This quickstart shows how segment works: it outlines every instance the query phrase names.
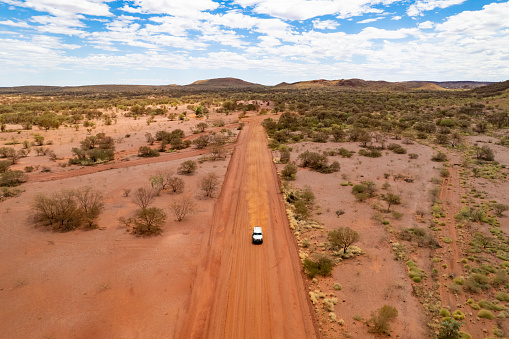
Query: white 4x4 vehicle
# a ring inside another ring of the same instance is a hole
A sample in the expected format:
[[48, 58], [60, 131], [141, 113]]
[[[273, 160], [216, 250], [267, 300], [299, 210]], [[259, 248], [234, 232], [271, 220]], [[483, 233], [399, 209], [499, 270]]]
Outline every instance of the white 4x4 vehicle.
[[253, 244], [259, 243], [260, 244], [264, 243], [263, 242], [263, 237], [262, 228], [258, 226], [257, 226], [253, 228], [252, 241]]

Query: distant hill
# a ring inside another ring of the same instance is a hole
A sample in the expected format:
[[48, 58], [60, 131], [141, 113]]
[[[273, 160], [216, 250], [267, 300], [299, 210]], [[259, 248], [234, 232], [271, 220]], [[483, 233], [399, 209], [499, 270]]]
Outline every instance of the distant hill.
[[276, 87], [294, 88], [320, 88], [318, 87], [331, 88], [358, 89], [375, 90], [390, 90], [394, 91], [417, 90], [435, 90], [458, 89], [470, 89], [488, 85], [492, 83], [488, 82], [460, 81], [445, 82], [425, 81], [386, 82], [388, 81], [370, 81], [359, 79], [352, 79], [330, 80], [319, 79], [319, 80], [302, 81], [289, 84], [284, 82], [280, 84], [276, 85]]
[[122, 93], [128, 95], [137, 95], [153, 93], [170, 93], [211, 90], [227, 91], [239, 89], [258, 88], [291, 89], [302, 89], [325, 88], [344, 90], [389, 91], [427, 91], [471, 89], [480, 95], [495, 95], [508, 88], [507, 82], [498, 83], [467, 81], [451, 81], [447, 82], [425, 81], [407, 81], [403, 82], [369, 81], [355, 78], [351, 79], [329, 80], [322, 79], [296, 82], [292, 83], [283, 82], [275, 86], [265, 86], [235, 78], [221, 78], [200, 80], [184, 86], [176, 85], [155, 86], [145, 85], [100, 85], [78, 86], [34, 86], [0, 87], [0, 94], [38, 94], [42, 95], [69, 94], [83, 95], [96, 94], [108, 95]]
[[486, 86], [473, 89], [472, 92], [482, 96], [492, 96], [499, 95], [506, 91], [509, 91], [509, 80], [503, 82], [493, 83], [491, 84]]
[[186, 86], [201, 87], [249, 87], [262, 86], [262, 85], [249, 82], [240, 79], [228, 77], [229, 78], [221, 78], [201, 80], [196, 81]]

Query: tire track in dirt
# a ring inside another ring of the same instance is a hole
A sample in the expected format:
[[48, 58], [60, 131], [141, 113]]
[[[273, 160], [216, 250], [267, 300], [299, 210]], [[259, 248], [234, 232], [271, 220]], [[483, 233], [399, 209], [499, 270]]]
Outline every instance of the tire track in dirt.
[[[289, 229], [284, 206], [278, 188], [278, 178], [267, 143], [265, 132], [261, 125], [262, 117], [254, 117], [238, 138], [238, 143], [230, 162], [220, 196], [217, 202], [212, 222], [209, 242], [202, 249], [202, 264], [198, 269], [188, 310], [179, 323], [176, 333], [176, 338], [318, 338], [311, 305], [307, 298], [295, 241]], [[264, 244], [256, 246], [251, 244], [252, 226], [262, 226], [264, 234]]]
[[[450, 167], [450, 177], [444, 178], [441, 189], [440, 198], [443, 203], [446, 218], [445, 235], [452, 240], [451, 243], [447, 244], [437, 251], [442, 255], [443, 261], [447, 266], [445, 278], [441, 273], [439, 276], [440, 287], [439, 288], [442, 307], [450, 306], [452, 311], [456, 309], [456, 304], [462, 304], [456, 295], [449, 290], [448, 286], [453, 283], [449, 276], [458, 277], [463, 275], [462, 267], [459, 263], [462, 256], [462, 252], [457, 243], [458, 237], [454, 215], [459, 212], [461, 205], [460, 200], [461, 190], [458, 169], [454, 167]], [[463, 326], [462, 330], [471, 334], [475, 333], [469, 322], [465, 322]]]

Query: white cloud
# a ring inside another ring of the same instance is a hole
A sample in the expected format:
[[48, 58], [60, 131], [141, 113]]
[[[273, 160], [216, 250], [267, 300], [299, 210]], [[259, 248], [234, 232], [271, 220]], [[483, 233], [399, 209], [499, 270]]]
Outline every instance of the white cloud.
[[430, 29], [434, 27], [435, 25], [436, 24], [430, 21], [424, 21], [426, 22], [419, 23], [418, 26], [421, 29]]
[[315, 29], [326, 30], [331, 30], [335, 29], [341, 24], [336, 21], [330, 20], [321, 20], [317, 19], [312, 21], [313, 25], [313, 26]]
[[33, 16], [30, 21], [37, 24], [40, 24], [40, 26], [33, 26], [40, 32], [44, 33], [63, 34], [71, 36], [79, 36], [83, 37], [89, 34], [84, 31], [76, 28], [82, 28], [86, 26], [79, 20], [85, 18], [79, 14], [75, 16], [62, 17], [48, 16]]
[[480, 36], [506, 34], [508, 33], [502, 30], [509, 27], [509, 2], [504, 3], [494, 3], [484, 6], [482, 10], [476, 11], [465, 11], [449, 18], [444, 23], [436, 25], [436, 30], [441, 32], [446, 35], [455, 35], [459, 34], [463, 35]]
[[426, 11], [430, 11], [436, 8], [440, 8], [441, 9], [456, 5], [461, 4], [467, 0], [420, 0], [415, 3], [409, 6], [406, 13], [410, 16], [416, 16], [423, 15], [422, 13]]
[[19, 21], [15, 22], [11, 20], [7, 20], [3, 21], [0, 21], [0, 25], [4, 25], [13, 27], [28, 28], [30, 27], [27, 22], [21, 21]]
[[123, 10], [134, 12], [149, 14], [168, 14], [178, 16], [192, 16], [199, 12], [216, 9], [219, 5], [215, 2], [211, 0], [132, 0], [135, 7], [129, 7], [125, 6]]
[[375, 18], [371, 18], [356, 22], [359, 24], [364, 24], [378, 21], [379, 20], [386, 18], [384, 17], [379, 17]]
[[397, 21], [402, 19], [402, 16], [395, 16], [390, 19], [393, 20]]
[[30, 8], [37, 11], [49, 13], [56, 16], [61, 16], [81, 14], [96, 16], [112, 16], [111, 12], [109, 11], [109, 7], [106, 3], [113, 0], [27, 0], [23, 1], [15, 0], [3, 0], [3, 2], [14, 6]]
[[383, 11], [374, 7], [377, 5], [387, 5], [400, 0], [351, 0], [347, 1], [341, 0], [253, 0], [234, 0], [234, 2], [244, 7], [254, 7], [253, 11], [260, 14], [266, 14], [275, 17], [281, 18], [285, 20], [304, 20], [325, 15], [338, 15], [338, 18], [347, 18], [353, 16], [357, 16], [366, 13], [379, 13]]

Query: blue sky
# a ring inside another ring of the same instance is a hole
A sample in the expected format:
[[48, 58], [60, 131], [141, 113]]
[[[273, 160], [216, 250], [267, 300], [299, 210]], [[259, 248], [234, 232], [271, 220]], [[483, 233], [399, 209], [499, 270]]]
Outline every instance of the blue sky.
[[196, 80], [221, 77], [234, 77], [265, 85], [314, 79], [341, 79], [356, 78], [393, 81], [422, 80], [446, 81], [451, 80], [501, 81], [509, 79], [509, 1], [475, 0], [144, 0], [119, 1], [107, 0], [0, 0], [0, 86], [37, 85], [140, 84], [157, 85], [190, 83]]

